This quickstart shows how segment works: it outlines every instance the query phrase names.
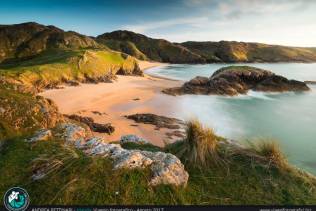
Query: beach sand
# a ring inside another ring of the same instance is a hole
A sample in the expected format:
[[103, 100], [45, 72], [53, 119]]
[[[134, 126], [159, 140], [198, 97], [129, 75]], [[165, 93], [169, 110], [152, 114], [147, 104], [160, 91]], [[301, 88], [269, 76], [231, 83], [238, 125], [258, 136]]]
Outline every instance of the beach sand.
[[[155, 130], [155, 126], [146, 124], [136, 124], [133, 120], [129, 120], [123, 116], [138, 113], [150, 113], [172, 117], [177, 109], [173, 102], [173, 97], [161, 93], [162, 89], [170, 87], [178, 86], [182, 83], [178, 81], [144, 75], [146, 77], [128, 76], [118, 76], [117, 80], [112, 83], [84, 84], [80, 84], [80, 86], [74, 87], [67, 86], [62, 89], [55, 89], [47, 90], [39, 95], [53, 100], [57, 105], [61, 113], [66, 114], [76, 114], [91, 117], [98, 123], [111, 123], [115, 128], [115, 132], [110, 135], [103, 133], [95, 133], [96, 136], [102, 137], [109, 142], [114, 141], [118, 141], [122, 135], [132, 134], [137, 135], [145, 139], [158, 146], [162, 146], [167, 142], [173, 141], [166, 137], [166, 133], [171, 131], [168, 129]], [[144, 62], [140, 61], [140, 66], [143, 70], [165, 64], [155, 62]]]

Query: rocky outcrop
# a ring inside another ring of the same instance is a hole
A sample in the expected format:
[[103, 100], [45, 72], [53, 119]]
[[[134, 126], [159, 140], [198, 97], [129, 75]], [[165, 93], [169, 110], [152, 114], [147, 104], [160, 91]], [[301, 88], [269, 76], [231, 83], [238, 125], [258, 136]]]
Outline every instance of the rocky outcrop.
[[79, 148], [85, 143], [87, 139], [92, 137], [92, 134], [90, 130], [79, 125], [72, 123], [61, 123], [63, 124], [59, 124], [56, 129], [57, 131], [58, 132], [54, 135], [57, 137], [64, 140], [67, 144], [74, 145]]
[[231, 96], [241, 94], [246, 94], [250, 90], [268, 92], [277, 92], [292, 91], [296, 92], [301, 91], [308, 91], [309, 87], [303, 82], [298, 81], [294, 80], [289, 80], [282, 76], [273, 73], [269, 71], [253, 67], [247, 66], [228, 66], [230, 67], [225, 67], [218, 70], [209, 78], [199, 76], [193, 79], [188, 82], [184, 83], [182, 87], [172, 88], [167, 89], [163, 90], [164, 93], [173, 95], [190, 94], [217, 95], [227, 95]]
[[136, 168], [142, 168], [149, 167], [152, 172], [152, 177], [149, 183], [150, 185], [169, 184], [177, 186], [186, 186], [189, 176], [180, 160], [175, 156], [169, 153], [159, 152], [153, 152], [137, 150], [129, 150], [123, 149], [120, 145], [116, 144], [108, 144], [96, 141], [92, 142], [88, 141], [86, 147], [88, 147], [86, 153], [93, 155], [99, 155], [112, 158], [113, 162], [114, 169], [125, 168], [131, 169]]
[[128, 119], [134, 120], [135, 122], [140, 123], [155, 125], [158, 130], [161, 128], [174, 129], [179, 129], [183, 126], [184, 122], [181, 120], [174, 118], [167, 117], [149, 113], [142, 113], [144, 114], [138, 113], [140, 114], [126, 115], [128, 116], [124, 116]]
[[[124, 149], [118, 144], [111, 144], [107, 143], [101, 138], [91, 136], [91, 132], [83, 127], [72, 123], [63, 123], [53, 130], [54, 136], [65, 140], [66, 144], [73, 145], [77, 148], [83, 150], [87, 155], [107, 157], [113, 161], [113, 169], [125, 169], [144, 168], [148, 168], [152, 171], [152, 176], [149, 182], [149, 185], [169, 184], [177, 186], [186, 186], [189, 176], [180, 160], [175, 156], [169, 153], [161, 152], [153, 152], [138, 150], [130, 150]], [[45, 131], [41, 130], [36, 132], [34, 136], [29, 139], [33, 142], [45, 140], [47, 136], [51, 137], [51, 133], [50, 129]], [[32, 176], [33, 179], [40, 179], [46, 176], [40, 170], [39, 173]]]
[[316, 81], [304, 81], [304, 83], [314, 85], [316, 85]]
[[91, 130], [95, 132], [111, 134], [114, 132], [115, 128], [109, 123], [103, 124], [94, 122], [93, 118], [89, 117], [84, 117], [74, 114], [70, 115], [64, 115], [68, 118], [85, 124], [88, 125]]
[[120, 143], [123, 144], [129, 143], [140, 144], [146, 144], [150, 143], [146, 140], [142, 138], [135, 135], [125, 135], [120, 138]]

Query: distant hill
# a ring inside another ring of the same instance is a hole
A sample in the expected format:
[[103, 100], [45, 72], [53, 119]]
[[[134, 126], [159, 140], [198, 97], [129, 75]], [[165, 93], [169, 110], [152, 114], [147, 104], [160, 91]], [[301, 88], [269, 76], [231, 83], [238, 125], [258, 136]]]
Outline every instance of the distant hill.
[[192, 41], [188, 42], [180, 43], [193, 52], [200, 55], [204, 58], [209, 62], [316, 62], [316, 52], [315, 48], [290, 47], [277, 45], [271, 45], [259, 43], [251, 43], [230, 41], [210, 42], [193, 42]]
[[37, 23], [31, 22], [19, 24], [9, 25], [0, 25], [0, 62], [7, 60], [26, 58], [34, 56], [46, 50], [57, 49], [69, 49], [92, 48], [96, 48], [101, 46], [91, 38], [71, 31], [66, 32], [54, 26], [45, 26]]
[[192, 41], [181, 43], [174, 43], [161, 39], [156, 39], [150, 38], [144, 35], [128, 31], [114, 31], [114, 32], [102, 34], [96, 38], [97, 41], [114, 50], [121, 51], [137, 58], [146, 60], [146, 59], [163, 62], [176, 63], [203, 63], [226, 62], [230, 63], [241, 62], [316, 62], [316, 52], [315, 48], [290, 47], [286, 46], [262, 44], [263, 43], [252, 43], [231, 41], [209, 42], [196, 42]]
[[289, 47], [285, 46], [230, 41], [210, 42], [196, 42], [192, 41], [181, 43], [173, 43], [163, 39], [156, 39], [140, 34], [129, 31], [116, 31], [100, 35], [95, 38], [87, 36], [71, 31], [65, 31], [54, 26], [47, 26], [32, 22], [10, 25], [0, 25], [0, 63], [11, 63], [17, 60], [26, 60], [45, 52], [45, 51], [58, 50], [102, 49], [118, 51], [122, 52], [142, 60], [151, 60], [160, 62], [177, 63], [203, 63], [226, 62], [230, 63], [241, 62], [316, 62], [316, 48]]
[[161, 62], [178, 63], [204, 63], [206, 62], [205, 58], [194, 52], [189, 50], [185, 47], [179, 44], [169, 42], [169, 41], [161, 39], [156, 39], [150, 38], [144, 35], [135, 33], [130, 31], [116, 31], [109, 33], [105, 33], [97, 37], [96, 40], [100, 43], [104, 44], [108, 47], [114, 50], [121, 51], [130, 55], [134, 56], [139, 59], [147, 59]]

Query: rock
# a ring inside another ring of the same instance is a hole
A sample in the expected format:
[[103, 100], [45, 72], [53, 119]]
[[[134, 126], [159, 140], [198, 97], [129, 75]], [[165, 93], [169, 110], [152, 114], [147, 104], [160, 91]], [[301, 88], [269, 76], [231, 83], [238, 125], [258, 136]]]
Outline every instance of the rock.
[[183, 131], [175, 130], [171, 132], [167, 132], [166, 135], [170, 138], [174, 137], [183, 138], [185, 137], [185, 132]]
[[316, 85], [316, 81], [304, 81], [304, 83], [314, 85]]
[[129, 115], [125, 116], [126, 118], [131, 119], [138, 123], [150, 124], [155, 125], [157, 129], [163, 128], [174, 129], [180, 129], [181, 127], [184, 123], [183, 121], [175, 118], [165, 117], [166, 116], [161, 116], [154, 114], [146, 113], [142, 113], [144, 114], [137, 114]]
[[[88, 155], [95, 156], [109, 157], [113, 162], [113, 169], [120, 169], [149, 168], [152, 172], [152, 176], [149, 182], [149, 185], [169, 184], [177, 186], [186, 186], [189, 176], [180, 160], [175, 156], [169, 153], [159, 152], [153, 152], [138, 150], [130, 150], [124, 149], [118, 144], [112, 144], [106, 143], [102, 138], [94, 137], [90, 137], [90, 135], [86, 129], [78, 125], [71, 123], [62, 123], [55, 129], [56, 133], [53, 135], [64, 139], [67, 144], [74, 145], [76, 148], [81, 149]], [[28, 141], [31, 142], [45, 140], [52, 136], [52, 132], [49, 130], [40, 130]], [[43, 178], [45, 175], [40, 172], [33, 177], [34, 180]], [[127, 140], [138, 140], [139, 143], [141, 139], [136, 136], [127, 136]]]
[[123, 150], [123, 151], [115, 156], [112, 156], [112, 157], [114, 161], [114, 169], [126, 168], [130, 169], [137, 168], [144, 168], [152, 164], [153, 162], [153, 160], [143, 155], [141, 151]]
[[142, 144], [146, 144], [150, 143], [146, 140], [135, 135], [125, 135], [120, 138], [120, 143], [122, 144], [129, 143]]
[[70, 86], [78, 86], [81, 84], [77, 81], [73, 80], [68, 80], [66, 83]]
[[30, 138], [25, 141], [29, 142], [45, 141], [46, 141], [52, 137], [52, 133], [51, 130], [45, 129], [41, 129], [37, 131], [36, 131], [34, 135]]
[[59, 137], [64, 139], [65, 140], [67, 144], [73, 144], [77, 147], [79, 148], [86, 143], [85, 141], [90, 135], [88, 131], [86, 131], [86, 129], [78, 125], [71, 123], [63, 123], [58, 126], [58, 130], [61, 132], [58, 135]]
[[91, 155], [100, 155], [106, 157], [110, 157], [113, 161], [113, 168], [115, 169], [126, 168], [130, 169], [137, 168], [142, 168], [149, 167], [151, 170], [153, 175], [149, 183], [149, 184], [153, 186], [161, 184], [169, 184], [177, 186], [186, 186], [189, 176], [180, 160], [175, 156], [169, 153], [159, 152], [153, 152], [137, 150], [131, 150], [123, 149], [120, 145], [116, 144], [112, 144], [102, 143], [93, 142], [90, 149], [85, 152]]
[[105, 124], [95, 123], [93, 119], [94, 118], [88, 117], [83, 117], [78, 115], [72, 114], [74, 115], [64, 115], [67, 117], [76, 121], [81, 122], [89, 126], [89, 127], [92, 131], [102, 133], [106, 133], [110, 134], [114, 132], [115, 128], [109, 123]]
[[152, 153], [145, 153], [154, 161], [152, 165], [151, 164], [151, 169], [153, 173], [153, 176], [150, 182], [150, 185], [154, 185], [153, 186], [161, 184], [171, 184], [177, 186], [186, 186], [188, 181], [189, 175], [184, 169], [184, 167], [180, 160], [175, 156], [169, 153], [160, 152]]
[[4, 108], [0, 107], [0, 113], [1, 115], [5, 113], [6, 110]]
[[184, 83], [182, 87], [171, 88], [163, 90], [164, 93], [172, 95], [190, 94], [219, 95], [227, 95], [231, 96], [241, 94], [246, 94], [249, 90], [269, 92], [300, 91], [308, 91], [309, 87], [303, 82], [298, 81], [294, 80], [289, 80], [282, 76], [273, 73], [269, 71], [253, 67], [247, 66], [228, 66], [230, 67], [225, 67], [218, 70], [209, 78], [201, 77], [199, 76], [193, 79], [188, 82]]

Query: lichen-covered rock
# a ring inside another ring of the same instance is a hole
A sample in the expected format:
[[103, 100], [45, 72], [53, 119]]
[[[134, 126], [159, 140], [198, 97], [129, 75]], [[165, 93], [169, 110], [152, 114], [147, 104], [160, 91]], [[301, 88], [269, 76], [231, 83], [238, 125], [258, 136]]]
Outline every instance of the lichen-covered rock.
[[147, 153], [146, 151], [147, 156], [148, 156], [153, 160], [153, 164], [151, 165], [151, 169], [153, 173], [153, 176], [150, 182], [150, 184], [154, 186], [160, 184], [172, 184], [178, 186], [186, 186], [188, 179], [189, 175], [188, 174], [184, 169], [184, 167], [180, 160], [175, 156], [169, 153], [160, 152], [152, 153]]
[[129, 143], [142, 144], [146, 144], [150, 143], [146, 140], [142, 138], [135, 135], [125, 135], [120, 138], [120, 143], [122, 144]]
[[88, 131], [87, 129], [76, 124], [70, 123], [63, 123], [58, 126], [58, 128], [59, 134], [56, 135], [62, 138], [66, 141], [67, 144], [73, 144], [77, 147], [79, 148], [83, 146], [86, 142], [86, 141], [91, 135], [91, 131]]
[[86, 154], [95, 155], [99, 155], [113, 159], [113, 168], [115, 169], [126, 168], [130, 169], [137, 168], [142, 168], [149, 167], [151, 170], [153, 175], [149, 183], [149, 184], [154, 186], [161, 184], [171, 184], [177, 186], [186, 186], [189, 176], [180, 160], [175, 156], [169, 153], [159, 152], [153, 152], [138, 150], [131, 150], [123, 149], [120, 145], [116, 144], [109, 144], [102, 142], [102, 140], [98, 141], [94, 140], [90, 142], [91, 149], [86, 150]]
[[121, 150], [120, 153], [117, 153], [111, 157], [114, 161], [114, 169], [125, 168], [133, 169], [134, 168], [144, 168], [152, 164], [153, 162], [153, 160], [143, 154], [142, 151], [134, 150]]
[[51, 130], [45, 129], [41, 129], [37, 131], [36, 131], [34, 135], [30, 138], [25, 141], [29, 142], [45, 141], [46, 141], [50, 139], [52, 137], [52, 133]]

